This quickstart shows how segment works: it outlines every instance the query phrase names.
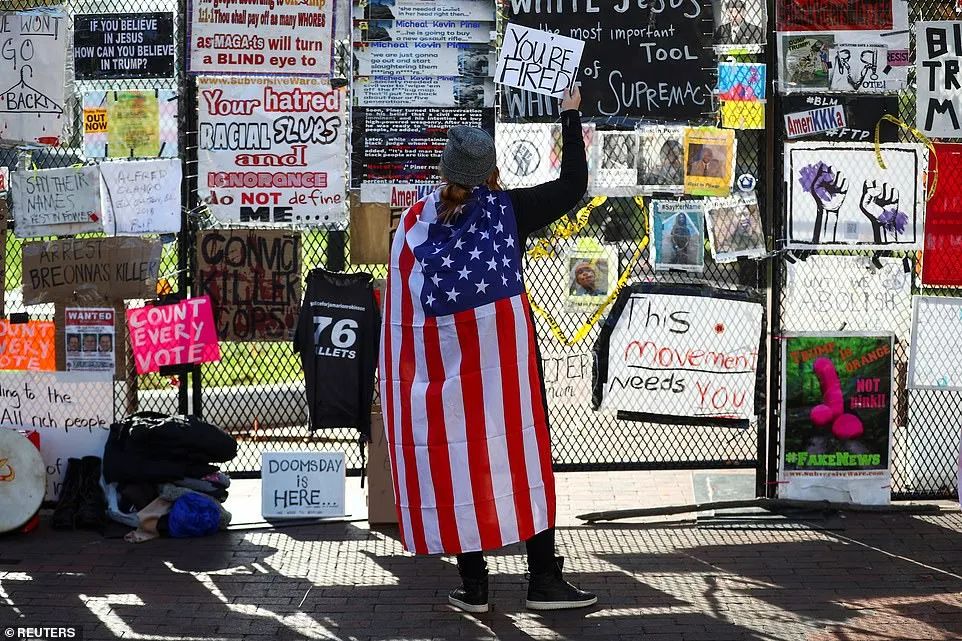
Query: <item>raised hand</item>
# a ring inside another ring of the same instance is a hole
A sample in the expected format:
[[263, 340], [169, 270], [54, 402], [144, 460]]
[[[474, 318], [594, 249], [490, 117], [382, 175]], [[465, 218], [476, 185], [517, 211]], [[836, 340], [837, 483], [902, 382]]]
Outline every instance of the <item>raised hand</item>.
[[905, 224], [905, 215], [898, 212], [898, 205], [900, 198], [898, 190], [884, 182], [880, 184], [873, 180], [863, 182], [862, 193], [859, 204], [860, 209], [872, 226], [875, 243], [887, 242], [888, 231], [892, 231], [896, 239], [898, 233]]
[[834, 171], [832, 167], [823, 163], [819, 163], [808, 189], [816, 205], [816, 218], [813, 236], [813, 243], [820, 243], [823, 231], [827, 231], [828, 219], [826, 213], [834, 216], [834, 224], [833, 241], [837, 232], [838, 216], [848, 192], [848, 185], [847, 178], [839, 171]]

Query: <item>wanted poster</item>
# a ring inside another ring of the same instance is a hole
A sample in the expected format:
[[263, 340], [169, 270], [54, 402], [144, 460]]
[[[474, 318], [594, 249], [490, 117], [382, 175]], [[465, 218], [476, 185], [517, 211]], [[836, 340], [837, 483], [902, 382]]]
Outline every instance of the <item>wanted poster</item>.
[[656, 271], [676, 270], [699, 273], [704, 270], [704, 201], [694, 199], [672, 200], [652, 199], [649, 209], [648, 227], [650, 231], [650, 262]]
[[354, 42], [442, 42], [488, 44], [496, 30], [495, 22], [491, 21], [410, 20], [366, 20], [354, 22]]
[[3, 63], [0, 67], [0, 140], [12, 143], [30, 143], [55, 146], [59, 144], [64, 125], [66, 55], [68, 22], [62, 7], [52, 7], [20, 12], [0, 12], [0, 35]]
[[644, 126], [638, 129], [638, 174], [637, 183], [641, 194], [666, 193], [679, 194], [683, 192], [685, 168], [684, 155], [684, 137], [685, 127], [657, 125], [658, 126]]
[[962, 138], [962, 65], [962, 21], [916, 22], [916, 68], [918, 92], [916, 104], [916, 127], [927, 135], [942, 138]]
[[177, 96], [173, 90], [153, 90], [105, 91], [85, 92], [83, 98], [83, 143], [84, 155], [92, 159], [115, 158], [172, 158], [178, 156]]
[[354, 50], [355, 73], [360, 76], [392, 75], [397, 76], [454, 76], [485, 77], [493, 75], [496, 60], [493, 49], [488, 45], [430, 42], [370, 42], [366, 43], [355, 43]]
[[14, 171], [11, 177], [10, 199], [14, 222], [14, 234], [19, 238], [67, 235], [103, 231], [102, 216], [102, 206], [99, 187], [100, 172], [97, 166], [82, 166], [40, 170]]
[[168, 11], [132, 14], [81, 14], [74, 16], [74, 69], [76, 80], [100, 80], [170, 78], [174, 77], [174, 15]]
[[114, 308], [86, 308], [69, 307], [65, 308], [64, 325], [65, 362], [67, 371], [98, 371], [115, 372], [115, 345], [116, 341]]
[[416, 78], [392, 76], [375, 76], [371, 77], [355, 77], [353, 86], [355, 106], [368, 107], [444, 107], [493, 108], [495, 101], [495, 86], [492, 78], [463, 77], [462, 76], [442, 77], [437, 76]]
[[354, 0], [352, 14], [356, 19], [361, 17], [365, 20], [446, 20], [495, 22], [495, 0]]
[[735, 158], [735, 142], [734, 131], [708, 127], [686, 129], [684, 137], [684, 161], [685, 165], [684, 192], [691, 195], [726, 196], [730, 193], [733, 177]]
[[347, 135], [345, 93], [343, 89], [334, 89], [323, 79], [290, 77], [210, 78], [198, 78], [198, 152], [199, 195], [208, 202], [215, 217], [222, 221], [241, 223], [281, 223], [315, 226], [339, 226], [346, 222], [345, 177]]

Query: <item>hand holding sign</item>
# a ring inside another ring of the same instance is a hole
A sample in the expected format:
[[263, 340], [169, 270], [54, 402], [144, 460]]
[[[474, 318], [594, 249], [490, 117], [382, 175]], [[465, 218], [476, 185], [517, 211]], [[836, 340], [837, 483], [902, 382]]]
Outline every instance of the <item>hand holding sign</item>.
[[495, 75], [496, 83], [558, 98], [574, 83], [584, 46], [583, 41], [551, 33], [528, 28], [509, 23], [506, 29]]

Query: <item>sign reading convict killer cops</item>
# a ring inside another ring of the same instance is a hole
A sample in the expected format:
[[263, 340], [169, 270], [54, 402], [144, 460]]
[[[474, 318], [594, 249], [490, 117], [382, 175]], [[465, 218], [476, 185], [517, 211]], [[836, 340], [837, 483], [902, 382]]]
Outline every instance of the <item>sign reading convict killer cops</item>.
[[219, 339], [231, 341], [264, 340], [293, 340], [301, 296], [301, 237], [299, 232], [267, 230], [219, 229], [199, 232], [197, 236], [197, 282], [199, 294], [209, 296], [214, 309], [214, 319]]
[[916, 126], [927, 135], [944, 138], [962, 138], [962, 67], [962, 21], [916, 22], [916, 70], [918, 86]]
[[220, 220], [247, 223], [293, 223], [305, 225], [335, 225], [343, 223], [345, 218], [346, 109], [344, 92], [319, 79], [307, 78], [224, 78], [198, 79], [199, 136], [198, 190], [201, 197], [207, 199], [214, 215]]
[[152, 12], [140, 14], [83, 14], [74, 16], [74, 49], [75, 75], [77, 80], [110, 80], [132, 78], [168, 78], [174, 75], [174, 37], [173, 14], [169, 12]]

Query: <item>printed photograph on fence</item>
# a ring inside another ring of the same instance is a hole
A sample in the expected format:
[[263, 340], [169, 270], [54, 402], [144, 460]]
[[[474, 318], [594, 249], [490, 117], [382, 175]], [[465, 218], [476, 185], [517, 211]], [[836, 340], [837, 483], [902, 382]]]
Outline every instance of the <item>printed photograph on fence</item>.
[[638, 140], [636, 132], [632, 131], [596, 131], [592, 153], [595, 157], [595, 168], [590, 177], [589, 194], [593, 196], [630, 196], [637, 193], [638, 161]]
[[930, 286], [949, 286], [962, 287], [962, 219], [958, 214], [962, 196], [962, 144], [934, 143], [935, 154], [930, 153], [930, 172], [937, 170], [939, 179], [931, 199], [927, 201], [924, 225], [924, 250], [922, 256], [922, 284]]
[[746, 294], [696, 286], [639, 283], [622, 290], [594, 346], [597, 376], [594, 382], [595, 408], [618, 412], [619, 418], [674, 423], [680, 417], [706, 424], [744, 427], [756, 418], [755, 401], [763, 309], [761, 302]]
[[495, 8], [493, 0], [436, 0], [432, 2], [425, 2], [421, 0], [353, 0], [353, 15], [356, 20], [362, 17], [366, 20], [441, 20], [484, 21], [493, 22], [495, 18]]
[[854, 334], [787, 336], [784, 342], [782, 433], [783, 452], [780, 462], [779, 496], [785, 498], [879, 505], [889, 503], [893, 383], [892, 335], [870, 336]]
[[865, 143], [818, 143], [797, 142], [785, 144], [785, 182], [787, 186], [788, 246], [792, 248], [815, 248], [833, 245], [857, 245], [861, 248], [921, 249], [925, 201], [925, 176], [928, 166], [928, 151], [923, 144], [884, 143], [878, 148], [886, 167], [879, 166], [874, 145]]
[[67, 307], [65, 311], [64, 339], [66, 371], [105, 371], [113, 374], [115, 370], [115, 344], [116, 340], [115, 323], [115, 308], [79, 308]]
[[60, 141], [65, 123], [65, 92], [67, 38], [69, 33], [67, 17], [61, 7], [48, 7], [19, 12], [0, 12], [0, 39], [4, 64], [0, 65], [0, 141], [11, 143], [27, 143], [56, 146]]
[[962, 85], [959, 81], [960, 63], [962, 56], [962, 21], [915, 22], [916, 38], [916, 62], [915, 67], [917, 80], [916, 125], [924, 134], [935, 137], [950, 138], [962, 138]]
[[95, 165], [54, 169], [14, 171], [11, 177], [10, 201], [14, 222], [14, 235], [20, 238], [67, 235], [103, 231], [99, 170]]
[[15, 323], [7, 319], [0, 319], [0, 370], [41, 371], [56, 371], [55, 344], [55, 324], [51, 321], [33, 320]]
[[650, 215], [648, 228], [650, 232], [650, 261], [653, 268], [658, 271], [677, 270], [692, 272], [702, 272], [704, 268], [704, 201], [691, 199], [681, 200], [664, 200], [652, 199], [649, 207]]
[[719, 263], [733, 262], [739, 257], [759, 258], [766, 255], [766, 241], [756, 197], [752, 195], [745, 197], [736, 196], [723, 199], [709, 199], [705, 200], [706, 220], [710, 243], [714, 260]]
[[560, 166], [553, 161], [553, 142], [560, 125], [535, 123], [529, 124], [497, 123], [495, 127], [495, 137], [500, 175], [500, 179], [505, 188], [530, 187], [559, 178]]
[[640, 192], [644, 194], [660, 193], [682, 193], [684, 189], [685, 164], [684, 159], [684, 138], [685, 128], [678, 126], [644, 126], [638, 129], [638, 174], [637, 181]]
[[897, 0], [848, 0], [844, 2], [800, 2], [796, 0], [776, 0], [776, 27], [778, 31], [816, 31], [889, 30], [893, 28], [893, 4], [899, 4]]
[[316, 78], [221, 77], [198, 79], [198, 192], [218, 220], [235, 223], [281, 223], [305, 226], [343, 226], [346, 222], [346, 205], [347, 121], [344, 89], [332, 89], [325, 80]]
[[100, 164], [100, 192], [103, 209], [103, 229], [109, 235], [132, 235], [178, 233], [181, 228], [181, 192], [182, 164], [178, 158], [160, 160], [108, 161]]
[[728, 101], [765, 101], [767, 96], [766, 91], [767, 65], [762, 63], [719, 62], [718, 73], [717, 94], [720, 99]]
[[240, 5], [224, 10], [218, 0], [188, 0], [188, 71], [195, 74], [204, 73], [214, 74], [218, 73], [310, 75], [329, 75], [333, 63], [332, 30], [334, 15], [334, 2], [316, 1], [306, 2], [272, 3], [268, 5]]
[[831, 64], [829, 88], [833, 91], [859, 93], [876, 93], [893, 92], [905, 87], [907, 66], [899, 67], [890, 66], [888, 60], [889, 47], [885, 44], [876, 42], [872, 43], [843, 41], [842, 36], [836, 36], [835, 46], [830, 50]]
[[557, 98], [563, 97], [564, 93], [574, 85], [584, 47], [584, 41], [537, 29], [531, 29], [517, 24], [507, 23], [494, 76], [497, 84], [516, 88], [521, 90]]
[[797, 332], [832, 332], [844, 327], [848, 331], [873, 332], [894, 332], [899, 339], [907, 339], [910, 331], [913, 276], [912, 271], [906, 271], [902, 258], [859, 256], [835, 256], [816, 254], [794, 262], [786, 262], [786, 274], [781, 316], [782, 330]]
[[921, 389], [951, 391], [962, 391], [962, 319], [962, 298], [935, 296], [912, 296], [912, 331], [909, 351], [908, 384], [909, 389]]
[[780, 89], [784, 94], [796, 91], [828, 90], [830, 86], [831, 62], [831, 52], [835, 45], [835, 34], [796, 35], [780, 34], [778, 56], [781, 64]]
[[362, 76], [392, 75], [413, 77], [430, 76], [455, 76], [486, 77], [494, 75], [496, 60], [494, 50], [490, 45], [453, 43], [382, 42], [354, 43], [353, 54], [355, 74]]
[[492, 42], [492, 35], [496, 30], [495, 23], [490, 21], [460, 21], [454, 22], [447, 20], [371, 20], [367, 21], [354, 21], [354, 42], [442, 42], [486, 44]]
[[898, 128], [893, 123], [881, 120], [885, 114], [899, 115], [899, 100], [897, 96], [863, 94], [819, 93], [791, 94], [782, 98], [785, 123], [785, 136], [790, 139], [804, 138], [810, 140], [836, 140], [844, 142], [869, 142], [874, 140], [876, 126], [879, 126], [879, 142], [898, 142]]
[[735, 140], [734, 131], [709, 127], [687, 128], [684, 135], [684, 159], [685, 163], [684, 192], [691, 195], [718, 196], [727, 196], [731, 190], [735, 159]]
[[566, 262], [568, 273], [566, 293], [567, 297], [567, 312], [594, 313], [605, 301], [616, 288], [618, 277], [618, 254], [615, 248], [602, 245], [596, 241], [592, 243], [580, 242], [566, 253]]
[[151, 12], [123, 14], [79, 14], [74, 16], [73, 52], [75, 76], [77, 80], [107, 80], [130, 79], [169, 78], [174, 77], [174, 15], [170, 12]]
[[495, 107], [495, 86], [492, 78], [457, 77], [420, 77], [416, 78], [393, 76], [374, 76], [372, 77], [355, 77], [353, 86], [354, 104], [358, 106], [389, 107], [455, 107], [476, 108]]
[[224, 230], [198, 231], [196, 241], [197, 276], [196, 283], [198, 295], [210, 297], [218, 338], [227, 341], [289, 341], [293, 339], [301, 300], [302, 280], [301, 233], [292, 231], [242, 229]]
[[176, 157], [178, 153], [177, 95], [172, 90], [135, 90], [131, 91], [86, 92], [83, 97], [84, 155], [89, 158], [139, 158]]
[[765, 0], [712, 0], [713, 13], [715, 22], [714, 43], [717, 50], [724, 53], [737, 51], [758, 52], [767, 41], [767, 9]]
[[126, 314], [128, 334], [138, 374], [152, 373], [168, 366], [220, 361], [220, 350], [209, 297], [201, 296], [186, 299], [172, 304], [147, 306], [127, 309]]

